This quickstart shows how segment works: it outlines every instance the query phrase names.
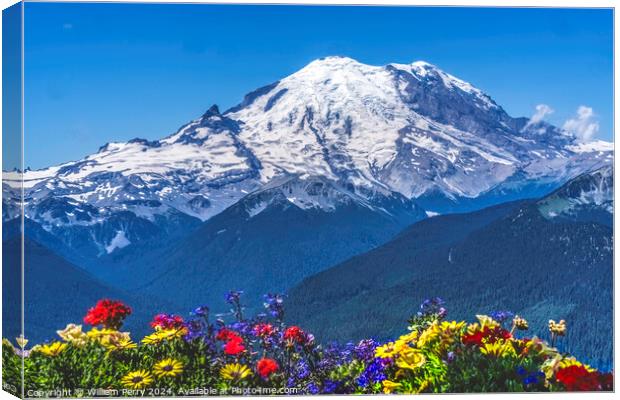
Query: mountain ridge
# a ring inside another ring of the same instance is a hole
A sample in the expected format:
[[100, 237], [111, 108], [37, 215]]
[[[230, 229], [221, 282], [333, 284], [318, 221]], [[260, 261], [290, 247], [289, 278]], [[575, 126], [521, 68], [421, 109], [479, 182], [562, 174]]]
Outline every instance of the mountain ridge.
[[[574, 176], [610, 162], [613, 158], [613, 146], [605, 142], [580, 143], [564, 131], [544, 122], [511, 117], [484, 92], [426, 62], [369, 66], [346, 57], [327, 57], [312, 62], [293, 74], [248, 94], [240, 104], [223, 112], [213, 105], [200, 117], [184, 125], [176, 132], [160, 140], [133, 139], [127, 142], [110, 142], [94, 153], [78, 161], [24, 173], [25, 215], [71, 241], [76, 224], [93, 234], [103, 229], [102, 242], [91, 245], [102, 255], [143, 237], [130, 226], [145, 227], [158, 219], [155, 229], [160, 233], [175, 229], [178, 219], [207, 221], [247, 195], [281, 176], [318, 176], [357, 188], [358, 193], [395, 192], [414, 200], [430, 211], [440, 213], [469, 210], [550, 191]], [[20, 174], [6, 177], [2, 187], [7, 199], [15, 198], [21, 184]], [[112, 220], [126, 220], [121, 231]]]
[[254, 308], [264, 293], [283, 291], [302, 279], [349, 257], [380, 245], [391, 238], [409, 224], [427, 217], [425, 212], [412, 201], [394, 193], [374, 193], [372, 203], [361, 200], [357, 193], [323, 178], [293, 177], [273, 181], [266, 187], [247, 196], [203, 224], [186, 237], [137, 256], [129, 247], [107, 257], [122, 257], [99, 273], [100, 277], [111, 285], [128, 291], [155, 295], [168, 287], [184, 287], [174, 298], [181, 310], [190, 308], [197, 303], [219, 304], [221, 296], [232, 288], [243, 289]]
[[[307, 278], [288, 291], [289, 322], [309, 327], [319, 340], [354, 340], [371, 334], [380, 339], [393, 336], [401, 323], [414, 312], [413, 306], [425, 299], [437, 296], [446, 300], [450, 318], [463, 318], [472, 314], [486, 314], [500, 310], [509, 310], [527, 319], [534, 332], [545, 332], [549, 318], [566, 320], [570, 329], [561, 343], [561, 349], [576, 353], [594, 365], [610, 368], [613, 361], [613, 311], [609, 306], [613, 300], [613, 216], [605, 201], [591, 202], [590, 207], [570, 208], [568, 214], [548, 215], [549, 205], [584, 204], [578, 200], [593, 187], [604, 188], [608, 195], [613, 195], [612, 171], [604, 168], [575, 178], [550, 195], [541, 198], [502, 204], [469, 213], [442, 215], [415, 223], [384, 244]], [[600, 212], [594, 213], [592, 208], [599, 208]], [[333, 325], [334, 320], [344, 321]], [[559, 202], [558, 195], [565, 195]]]

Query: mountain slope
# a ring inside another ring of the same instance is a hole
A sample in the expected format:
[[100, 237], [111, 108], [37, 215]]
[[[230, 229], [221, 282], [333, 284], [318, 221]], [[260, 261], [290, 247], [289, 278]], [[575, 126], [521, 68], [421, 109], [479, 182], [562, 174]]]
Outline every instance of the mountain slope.
[[[566, 132], [543, 122], [511, 117], [484, 92], [426, 62], [370, 66], [345, 57], [328, 57], [314, 61], [288, 77], [248, 94], [240, 104], [222, 113], [215, 105], [199, 118], [184, 125], [175, 133], [161, 140], [134, 139], [127, 142], [107, 143], [97, 152], [77, 161], [24, 173], [25, 207], [26, 215], [60, 238], [64, 244], [93, 257], [101, 257], [127, 246], [181, 229], [179, 237], [186, 233], [182, 226], [207, 220], [272, 180], [285, 176], [317, 176], [349, 184], [368, 192], [391, 191], [416, 200], [426, 209], [437, 212], [471, 210], [506, 201], [547, 193], [571, 178], [613, 160], [613, 145], [605, 142], [580, 143]], [[15, 199], [22, 180], [7, 175], [3, 187], [3, 199]]]
[[577, 221], [590, 221], [612, 226], [614, 206], [613, 201], [613, 166], [608, 166], [589, 173], [583, 174], [575, 178], [568, 183], [544, 198], [538, 203], [541, 214], [547, 218]]
[[132, 258], [123, 260], [109, 269], [109, 281], [131, 290], [155, 294], [174, 288], [179, 288], [174, 297], [177, 304], [188, 309], [198, 304], [219, 305], [224, 294], [232, 288], [246, 291], [246, 297], [254, 305], [259, 304], [262, 295], [268, 292], [281, 292], [308, 276], [356, 254], [373, 248], [390, 239], [409, 223], [425, 218], [425, 212], [398, 193], [366, 193], [362, 195], [338, 183], [321, 178], [287, 177], [247, 196], [223, 212], [212, 218], [184, 240], [139, 259]]
[[[545, 333], [548, 319], [567, 319], [570, 332], [561, 345], [597, 366], [611, 367], [612, 320], [613, 248], [612, 230], [610, 226], [582, 219], [549, 218], [540, 213], [557, 193], [541, 200], [502, 205], [472, 213], [440, 216], [416, 223], [390, 242], [307, 279], [289, 292], [290, 321], [308, 326], [321, 339], [353, 339], [373, 335], [383, 338], [398, 334], [398, 326], [416, 311], [415, 306], [425, 298], [439, 296], [447, 301], [451, 318], [465, 318], [473, 313], [485, 313], [507, 309], [529, 318], [532, 332]], [[558, 193], [581, 194], [571, 190], [588, 176], [582, 176], [562, 187]], [[597, 171], [589, 176], [595, 180], [605, 171]], [[332, 324], [334, 320], [345, 321], [341, 324]]]
[[[167, 310], [167, 303], [144, 295], [136, 296], [108, 286], [33, 240], [25, 238], [24, 290], [25, 300], [25, 336], [34, 342], [54, 339], [56, 330], [63, 329], [69, 321], [80, 324], [87, 310], [95, 304], [99, 299], [106, 298], [121, 300], [133, 308], [134, 314], [128, 318], [126, 327], [138, 335], [146, 333], [148, 329], [147, 321], [159, 310]], [[14, 284], [6, 285], [3, 292], [3, 314], [6, 318], [3, 328], [3, 337], [14, 338], [20, 334], [21, 302], [21, 257], [20, 252], [21, 238], [17, 236], [3, 242], [3, 279]]]

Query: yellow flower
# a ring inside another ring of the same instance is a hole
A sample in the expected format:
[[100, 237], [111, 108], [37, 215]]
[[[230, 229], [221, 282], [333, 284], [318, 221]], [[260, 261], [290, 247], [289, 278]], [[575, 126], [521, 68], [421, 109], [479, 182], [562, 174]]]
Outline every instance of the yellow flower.
[[241, 380], [247, 377], [253, 373], [247, 366], [236, 363], [234, 364], [228, 364], [223, 368], [221, 369], [220, 374], [221, 378], [228, 380], [232, 380], [234, 381]]
[[564, 368], [574, 365], [578, 366], [582, 366], [590, 372], [596, 371], [588, 365], [582, 363], [578, 361], [573, 357], [563, 358], [559, 353], [555, 353], [554, 355], [545, 360], [541, 366], [541, 371], [544, 372], [547, 379], [552, 379], [556, 372]]
[[186, 328], [183, 328], [179, 329], [163, 329], [159, 331], [159, 333], [165, 340], [169, 340], [183, 337], [188, 334], [186, 333], [188, 332]]
[[494, 343], [487, 343], [480, 347], [480, 351], [484, 354], [489, 356], [500, 357], [517, 356], [515, 350], [510, 341], [498, 341]]
[[3, 348], [5, 346], [12, 349], [15, 349], [13, 345], [8, 339], [4, 338], [2, 340], [2, 344]]
[[159, 336], [159, 331], [157, 331], [144, 337], [141, 342], [145, 344], [157, 344], [163, 341], [163, 339], [160, 334]]
[[380, 358], [391, 358], [395, 356], [406, 348], [410, 348], [406, 342], [402, 340], [398, 340], [395, 342], [390, 342], [376, 348], [375, 353], [375, 357]]
[[418, 337], [418, 333], [417, 331], [413, 331], [409, 333], [401, 336], [400, 335], [399, 341], [405, 342], [406, 343], [410, 343], [415, 341]]
[[426, 329], [420, 336], [417, 342], [417, 348], [421, 348], [428, 344], [432, 342], [439, 337], [441, 333], [439, 324], [435, 320], [428, 329]]
[[544, 356], [547, 360], [548, 359], [552, 358], [558, 355], [557, 349], [552, 347], [548, 346], [546, 342], [534, 336], [525, 346], [525, 350], [523, 352], [527, 354], [532, 354], [540, 356]]
[[66, 342], [72, 343], [77, 346], [82, 346], [86, 344], [88, 339], [88, 335], [82, 331], [82, 325], [68, 324], [65, 329], [57, 331], [57, 334]]
[[560, 336], [564, 336], [566, 332], [566, 324], [565, 320], [561, 320], [557, 323], [553, 320], [549, 320], [549, 329], [551, 333]]
[[111, 338], [106, 342], [102, 344], [110, 351], [121, 350], [125, 350], [137, 348], [137, 344], [132, 341], [131, 339], [122, 337], [120, 338]]
[[441, 330], [446, 331], [454, 332], [459, 331], [465, 326], [466, 322], [464, 321], [456, 322], [458, 321], [450, 321], [452, 322], [443, 321], [441, 324]]
[[110, 335], [114, 335], [120, 332], [117, 331], [117, 330], [105, 328], [101, 329], [96, 328], [92, 328], [91, 330], [87, 332], [87, 336], [91, 339], [98, 340], [102, 338]]
[[513, 326], [518, 330], [528, 330], [529, 328], [528, 321], [523, 318], [517, 315], [516, 315], [513, 320]]
[[480, 324], [480, 328], [482, 329], [486, 327], [490, 328], [491, 329], [500, 326], [500, 324], [492, 318], [490, 316], [484, 315], [475, 315], [478, 320]]
[[126, 388], [135, 389], [141, 389], [150, 385], [153, 381], [153, 377], [148, 371], [144, 370], [138, 370], [129, 373], [122, 378], [121, 377], [121, 382]]
[[187, 334], [187, 330], [184, 328], [180, 329], [159, 329], [152, 333], [146, 336], [142, 339], [142, 343], [147, 344], [157, 344], [167, 340], [171, 340], [185, 336]]
[[441, 343], [444, 347], [453, 343], [460, 337], [461, 332], [466, 325], [466, 321], [455, 322], [457, 321], [446, 322], [448, 321], [444, 321], [435, 328], [439, 331], [439, 335], [441, 340]]
[[394, 348], [394, 343], [390, 342], [376, 348], [375, 351], [375, 357], [378, 358], [390, 358], [397, 354], [397, 353]]
[[156, 376], [161, 378], [169, 376], [174, 377], [183, 372], [183, 364], [179, 361], [171, 358], [167, 358], [154, 365], [153, 371]]
[[89, 339], [94, 340], [98, 342], [102, 345], [107, 347], [112, 342], [119, 342], [123, 340], [130, 340], [130, 336], [129, 332], [120, 332], [113, 329], [109, 329], [105, 328], [100, 330], [95, 327], [86, 333]]
[[37, 350], [47, 356], [56, 356], [58, 355], [67, 348], [67, 343], [55, 342], [50, 344], [45, 345], [41, 345]]
[[540, 368], [541, 370], [545, 375], [546, 379], [551, 379], [554, 375], [558, 368], [560, 362], [562, 358], [561, 355], [558, 354], [544, 361]]
[[558, 369], [566, 368], [572, 366], [578, 366], [583, 367], [590, 372], [594, 372], [596, 370], [586, 364], [580, 363], [582, 362], [577, 361], [575, 357], [568, 357], [570, 358], [565, 358], [558, 362]]
[[404, 351], [400, 353], [396, 361], [396, 365], [400, 368], [405, 369], [409, 369], [414, 370], [424, 365], [426, 361], [425, 357], [419, 350], [413, 349], [409, 349], [411, 350]]
[[418, 335], [414, 330], [413, 332], [403, 335], [398, 339], [394, 342], [388, 343], [380, 347], [375, 350], [375, 356], [379, 358], [390, 358], [395, 356], [399, 353], [408, 349], [413, 348], [409, 345], [414, 343]]
[[28, 342], [28, 338], [27, 340], [23, 335], [24, 334], [20, 334], [16, 339], [17, 344], [19, 345], [21, 349], [24, 349], [26, 346]]
[[392, 393], [397, 389], [402, 388], [402, 384], [388, 380], [384, 380], [383, 382], [382, 380], [383, 390], [385, 394], [388, 394]]

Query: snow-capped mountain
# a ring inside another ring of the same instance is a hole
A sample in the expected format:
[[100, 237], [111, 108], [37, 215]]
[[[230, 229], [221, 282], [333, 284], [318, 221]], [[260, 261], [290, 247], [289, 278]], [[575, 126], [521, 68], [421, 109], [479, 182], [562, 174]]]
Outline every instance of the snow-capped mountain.
[[329, 212], [354, 205], [382, 215], [386, 218], [390, 218], [401, 222], [406, 221], [411, 222], [424, 218], [426, 214], [415, 202], [398, 193], [386, 191], [364, 192], [356, 191], [352, 185], [345, 186], [338, 182], [321, 177], [307, 177], [283, 176], [275, 178], [258, 190], [245, 197], [240, 201], [244, 206], [250, 218], [255, 216], [276, 203], [293, 205], [303, 210], [318, 209]]
[[[50, 231], [78, 225], [99, 229], [119, 213], [130, 213], [136, 225], [159, 220], [159, 229], [168, 229], [167, 221], [182, 215], [204, 221], [218, 214], [248, 194], [284, 176], [320, 177], [348, 186], [361, 202], [373, 202], [373, 193], [391, 193], [417, 200], [430, 210], [443, 212], [461, 207], [480, 208], [475, 199], [486, 198], [486, 204], [517, 196], [528, 196], [527, 188], [533, 185], [552, 189], [574, 176], [613, 161], [613, 145], [604, 141], [582, 144], [567, 133], [542, 121], [534, 123], [526, 118], [512, 118], [486, 94], [473, 86], [425, 62], [369, 66], [345, 57], [330, 57], [314, 61], [286, 78], [248, 94], [240, 104], [222, 113], [215, 105], [199, 118], [183, 126], [175, 133], [161, 140], [136, 139], [121, 143], [107, 143], [98, 152], [77, 161], [23, 174], [26, 215]], [[102, 253], [110, 252], [139, 239], [126, 224], [110, 228], [98, 245]], [[18, 180], [5, 179], [3, 190], [8, 198], [20, 185]], [[316, 201], [309, 206], [323, 208], [324, 202]]]
[[417, 62], [408, 65], [392, 64], [382, 67], [368, 66], [348, 58], [331, 57], [315, 61], [293, 75], [247, 96], [244, 102], [225, 114], [243, 124], [239, 136], [262, 162], [261, 178], [266, 181], [284, 171], [302, 174], [308, 173], [346, 180], [358, 186], [385, 186], [413, 199], [436, 192], [451, 198], [474, 198], [518, 177], [519, 184], [528, 181], [561, 181], [610, 158], [611, 144], [600, 142], [589, 147], [579, 146], [569, 134], [543, 122], [531, 123], [525, 118], [513, 119], [488, 96], [471, 85], [448, 74], [425, 62]]

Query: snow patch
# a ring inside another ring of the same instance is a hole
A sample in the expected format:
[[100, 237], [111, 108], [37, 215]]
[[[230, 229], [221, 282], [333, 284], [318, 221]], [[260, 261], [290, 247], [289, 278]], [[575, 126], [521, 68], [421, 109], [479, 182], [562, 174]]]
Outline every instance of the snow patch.
[[269, 204], [268, 202], [261, 202], [259, 203], [253, 207], [247, 210], [249, 217], [251, 218], [259, 214], [266, 209]]
[[107, 253], [109, 254], [113, 252], [113, 251], [117, 249], [121, 249], [127, 246], [132, 243], [127, 239], [127, 238], [124, 231], [117, 231], [116, 236], [110, 241], [109, 245], [105, 247]]
[[614, 143], [600, 140], [593, 141], [584, 143], [578, 143], [573, 145], [567, 146], [567, 149], [577, 153], [600, 152], [607, 152], [614, 151]]

